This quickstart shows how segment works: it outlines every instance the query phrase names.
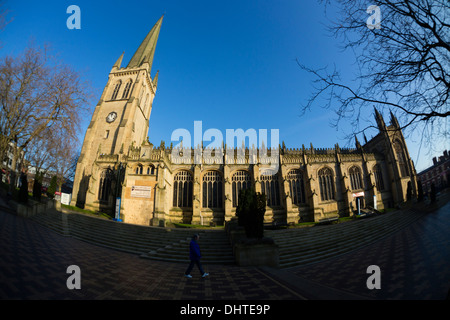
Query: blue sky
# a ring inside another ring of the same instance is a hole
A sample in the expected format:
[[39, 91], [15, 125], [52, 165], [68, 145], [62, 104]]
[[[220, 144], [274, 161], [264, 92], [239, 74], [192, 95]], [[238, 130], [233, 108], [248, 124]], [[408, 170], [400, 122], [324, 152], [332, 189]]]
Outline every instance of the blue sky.
[[[12, 20], [0, 35], [0, 56], [20, 53], [32, 38], [38, 44], [49, 43], [62, 60], [83, 74], [92, 84], [95, 97], [90, 108], [94, 108], [106, 83], [111, 67], [124, 50], [125, 54], [122, 66], [126, 65], [150, 29], [164, 13], [164, 18], [153, 63], [152, 76], [159, 70], [158, 90], [153, 104], [149, 134], [150, 141], [158, 146], [162, 139], [169, 145], [174, 129], [183, 128], [193, 132], [194, 121], [202, 121], [203, 131], [215, 127], [225, 135], [226, 129], [279, 129], [280, 141], [284, 141], [287, 147], [310, 146], [330, 149], [336, 142], [342, 147], [355, 145], [342, 138], [350, 130], [344, 125], [337, 130], [329, 125], [335, 113], [318, 107], [300, 118], [301, 106], [305, 104], [312, 91], [311, 76], [298, 67], [296, 59], [311, 67], [336, 66], [348, 76], [352, 75], [353, 54], [340, 51], [336, 40], [328, 35], [325, 29], [327, 21], [323, 7], [315, 0], [302, 1], [246, 0], [214, 1], [180, 0], [158, 1], [84, 1], [80, 0], [62, 1], [7, 1], [5, 5]], [[441, 154], [445, 146], [435, 154], [426, 154], [423, 147], [418, 158], [418, 138], [407, 139], [409, 151], [418, 171], [432, 164], [431, 157]], [[66, 27], [67, 7], [74, 4], [81, 8], [81, 30], [70, 30]], [[81, 142], [90, 119], [84, 121], [80, 134]], [[373, 121], [369, 110], [368, 117]], [[389, 121], [387, 113], [384, 120]], [[367, 136], [375, 135], [374, 131]]]

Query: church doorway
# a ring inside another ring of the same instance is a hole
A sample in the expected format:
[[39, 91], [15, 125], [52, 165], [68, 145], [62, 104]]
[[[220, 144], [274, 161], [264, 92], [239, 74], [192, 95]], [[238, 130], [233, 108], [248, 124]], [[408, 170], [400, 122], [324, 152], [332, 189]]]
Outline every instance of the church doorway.
[[364, 197], [362, 196], [355, 198], [356, 204], [356, 206], [358, 214], [362, 213], [361, 212], [361, 209], [365, 207]]
[[360, 192], [355, 193], [351, 194], [353, 195], [354, 204], [356, 209], [356, 213], [359, 215], [361, 213], [361, 209], [365, 207], [364, 192], [362, 191]]

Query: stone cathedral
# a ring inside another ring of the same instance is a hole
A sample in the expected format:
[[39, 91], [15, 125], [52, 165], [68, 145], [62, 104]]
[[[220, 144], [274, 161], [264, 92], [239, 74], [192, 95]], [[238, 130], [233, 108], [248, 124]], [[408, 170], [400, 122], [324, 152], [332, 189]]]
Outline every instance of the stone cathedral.
[[[151, 73], [154, 54], [163, 18], [161, 17], [146, 36], [126, 67], [122, 67], [123, 53], [110, 70], [107, 83], [96, 107], [86, 133], [77, 166], [71, 204], [84, 208], [118, 215], [123, 222], [142, 225], [164, 226], [168, 223], [175, 222], [210, 225], [215, 224], [220, 225], [234, 217], [238, 203], [239, 190], [252, 187], [266, 195], [267, 203], [265, 221], [293, 223], [308, 221], [317, 221], [323, 218], [353, 215], [358, 206], [381, 209], [398, 205], [415, 196], [417, 188], [416, 173], [396, 117], [391, 113], [389, 125], [385, 122], [381, 114], [375, 109], [373, 114], [380, 132], [369, 141], [364, 135], [364, 145], [355, 138], [356, 148], [340, 148], [337, 143], [334, 148], [316, 148], [312, 146], [293, 149], [285, 147], [284, 143], [275, 149], [264, 150], [244, 147], [229, 149], [219, 157], [219, 161], [180, 161], [175, 159], [172, 145], [168, 148], [163, 141], [158, 147], [148, 141], [149, 120], [158, 84], [158, 71], [152, 78]], [[265, 175], [261, 153], [274, 155], [279, 164], [276, 171]], [[199, 151], [207, 151], [199, 145], [192, 156]]]

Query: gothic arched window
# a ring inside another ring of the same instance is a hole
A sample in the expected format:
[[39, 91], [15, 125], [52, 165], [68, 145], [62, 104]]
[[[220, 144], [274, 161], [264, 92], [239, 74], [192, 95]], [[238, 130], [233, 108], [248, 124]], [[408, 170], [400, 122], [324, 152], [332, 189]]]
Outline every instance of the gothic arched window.
[[326, 167], [321, 169], [320, 169], [318, 173], [320, 190], [321, 198], [322, 201], [332, 200], [335, 199], [334, 191], [333, 172], [330, 168]]
[[174, 176], [173, 193], [173, 207], [192, 207], [193, 189], [193, 181], [192, 174], [188, 171], [184, 170], [179, 172]]
[[132, 82], [131, 78], [127, 83], [124, 90], [122, 97], [122, 99], [124, 99], [128, 98], [129, 93], [131, 88]]
[[287, 175], [287, 180], [289, 184], [289, 189], [292, 201], [292, 204], [298, 205], [302, 203], [305, 203], [305, 196], [304, 183], [302, 171], [298, 169], [294, 169], [290, 171], [289, 171]]
[[363, 188], [361, 175], [361, 171], [359, 167], [355, 166], [354, 166], [349, 169], [349, 171], [350, 181], [352, 190], [362, 189]]
[[120, 79], [116, 84], [112, 95], [111, 98], [111, 100], [115, 100], [116, 99], [121, 86], [122, 82]]
[[373, 168], [372, 170], [374, 175], [376, 186], [379, 192], [384, 190], [384, 184], [380, 167], [377, 163]]
[[232, 197], [233, 207], [237, 207], [239, 199], [239, 192], [242, 190], [247, 189], [251, 187], [251, 177], [248, 171], [242, 170], [238, 170], [240, 171], [235, 172], [232, 177]]
[[111, 193], [111, 188], [114, 177], [113, 171], [110, 169], [106, 169], [101, 173], [100, 178], [99, 188], [98, 199], [102, 201], [108, 201], [109, 196]]
[[140, 164], [136, 166], [135, 170], [135, 174], [143, 174], [143, 166]]
[[402, 145], [400, 142], [400, 141], [397, 140], [393, 142], [394, 150], [396, 154], [400, 172], [401, 177], [405, 177], [408, 176], [405, 158]]
[[204, 174], [203, 179], [203, 186], [202, 184], [203, 192], [203, 208], [223, 208], [223, 180], [222, 176], [219, 172], [215, 171], [209, 171]]
[[261, 182], [261, 189], [262, 193], [266, 195], [267, 205], [268, 206], [280, 206], [280, 196], [279, 185], [278, 176], [277, 174], [271, 175], [264, 175], [264, 174], [260, 176]]
[[149, 165], [147, 168], [147, 175], [151, 175], [149, 174], [153, 175], [155, 172], [155, 167], [153, 165]]

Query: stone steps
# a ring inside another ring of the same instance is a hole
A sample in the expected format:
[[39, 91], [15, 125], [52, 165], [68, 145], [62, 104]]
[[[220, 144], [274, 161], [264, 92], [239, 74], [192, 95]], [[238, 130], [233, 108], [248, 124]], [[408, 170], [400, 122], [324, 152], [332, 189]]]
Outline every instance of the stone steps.
[[186, 232], [172, 232], [167, 229], [162, 229], [155, 227], [147, 227], [125, 224], [118, 222], [94, 218], [96, 217], [86, 217], [75, 215], [69, 215], [69, 219], [71, 228], [70, 233], [74, 238], [91, 242], [108, 247], [138, 254], [165, 246], [177, 241], [184, 240], [190, 235]]
[[29, 218], [33, 220], [39, 224], [44, 226], [52, 230], [61, 235], [64, 235], [64, 228], [62, 216], [60, 212], [53, 210], [47, 210], [46, 212], [40, 213]]
[[400, 219], [390, 220], [389, 224], [383, 219], [374, 219], [368, 224], [364, 224], [365, 221], [358, 221], [346, 222], [346, 223], [329, 227], [315, 227], [311, 230], [302, 233], [303, 230], [299, 230], [296, 235], [282, 234], [276, 235], [272, 235], [272, 237], [283, 243], [284, 250], [288, 251], [289, 248], [295, 251], [297, 250], [296, 246], [300, 245], [310, 245], [317, 246], [321, 244], [327, 245], [331, 242], [336, 241], [340, 241], [360, 235], [368, 235], [372, 233], [379, 233], [385, 229], [392, 227], [397, 228], [396, 224], [405, 222], [409, 222]]
[[340, 255], [365, 246], [383, 238], [405, 227], [420, 218], [423, 214], [412, 211], [397, 211], [391, 213], [356, 221], [347, 222], [335, 225], [323, 226], [318, 226], [300, 229], [276, 230], [268, 230], [265, 235], [274, 239], [278, 245], [280, 254], [279, 259], [281, 268], [287, 268], [297, 266], [302, 266]]
[[[202, 262], [212, 264], [234, 264], [234, 259], [231, 247], [224, 231], [202, 231], [198, 232], [200, 236], [199, 244], [201, 249], [202, 257]], [[143, 258], [158, 260], [179, 262], [188, 263], [189, 261], [189, 247], [190, 239], [178, 242], [165, 247], [150, 251], [140, 256]]]
[[[203, 257], [202, 262], [213, 264], [235, 264], [233, 253], [226, 233], [222, 230], [188, 229], [173, 229], [127, 224], [76, 213], [63, 213], [56, 211], [49, 210], [44, 213], [36, 215], [30, 218], [62, 235], [71, 236], [77, 239], [98, 245], [139, 255], [143, 258], [164, 261], [187, 263], [189, 259], [189, 244], [191, 237], [195, 232], [200, 234], [200, 245]], [[325, 225], [295, 229], [275, 230], [265, 230], [265, 236], [274, 239], [279, 248], [279, 258], [280, 268], [286, 268], [310, 264], [346, 253], [370, 244], [387, 236], [405, 227], [420, 218], [422, 214], [412, 210], [393, 212], [364, 219], [331, 225]]]
[[223, 230], [183, 229], [175, 229], [127, 224], [77, 213], [63, 213], [51, 210], [30, 218], [35, 221], [62, 235], [68, 236], [97, 245], [140, 255], [143, 258], [166, 261], [183, 262], [189, 262], [189, 242], [194, 233], [200, 233], [200, 244], [204, 262], [212, 264], [233, 264], [234, 260], [228, 238]]

